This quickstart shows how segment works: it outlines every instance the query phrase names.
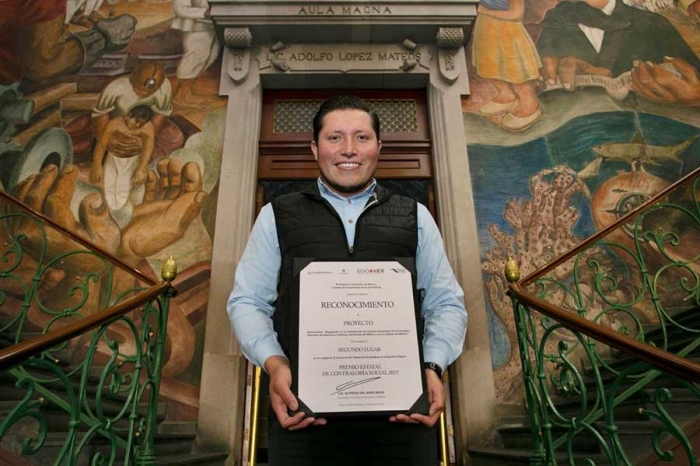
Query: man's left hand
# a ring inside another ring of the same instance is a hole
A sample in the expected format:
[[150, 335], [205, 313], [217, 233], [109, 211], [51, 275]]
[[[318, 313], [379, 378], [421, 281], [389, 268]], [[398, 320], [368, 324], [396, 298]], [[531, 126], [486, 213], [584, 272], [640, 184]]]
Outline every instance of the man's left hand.
[[414, 413], [409, 416], [402, 414], [391, 416], [389, 420], [392, 422], [400, 422], [416, 424], [421, 423], [428, 427], [434, 426], [439, 419], [441, 414], [444, 409], [445, 401], [445, 392], [443, 384], [441, 380], [433, 370], [425, 369], [427, 387], [430, 405], [429, 408], [429, 415], [425, 415]]

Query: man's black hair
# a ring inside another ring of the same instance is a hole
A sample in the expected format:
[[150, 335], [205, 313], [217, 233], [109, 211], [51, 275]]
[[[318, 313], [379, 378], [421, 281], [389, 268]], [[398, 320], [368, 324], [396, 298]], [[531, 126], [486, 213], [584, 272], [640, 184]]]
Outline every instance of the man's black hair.
[[372, 120], [373, 128], [378, 141], [380, 138], [380, 123], [378, 115], [368, 107], [366, 103], [356, 96], [350, 95], [336, 95], [322, 103], [313, 120], [313, 133], [314, 141], [318, 144], [319, 135], [323, 125], [323, 120], [324, 116], [332, 111], [354, 109], [363, 111], [369, 114]]
[[128, 115], [133, 118], [137, 118], [142, 121], [146, 122], [150, 121], [153, 115], [153, 111], [150, 106], [144, 105], [138, 105], [129, 110]]

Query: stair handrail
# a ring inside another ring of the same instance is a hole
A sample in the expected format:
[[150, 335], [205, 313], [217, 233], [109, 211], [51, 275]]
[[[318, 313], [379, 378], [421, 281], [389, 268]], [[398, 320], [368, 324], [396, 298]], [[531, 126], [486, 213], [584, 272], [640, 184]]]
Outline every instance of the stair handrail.
[[552, 260], [544, 266], [535, 270], [528, 275], [517, 280], [516, 284], [521, 288], [531, 284], [536, 280], [549, 272], [576, 255], [598, 240], [606, 236], [611, 232], [617, 229], [648, 209], [683, 184], [700, 175], [700, 166], [661, 191], [642, 204], [636, 209], [632, 210], [611, 224], [599, 230], [566, 252]]
[[647, 344], [641, 343], [633, 338], [619, 333], [612, 329], [578, 316], [574, 314], [533, 296], [522, 288], [519, 282], [509, 285], [510, 293], [520, 301], [536, 309], [543, 314], [554, 319], [563, 324], [569, 329], [577, 331], [646, 362], [661, 370], [700, 384], [700, 364], [686, 358], [678, 356], [670, 352]]
[[670, 185], [649, 199], [637, 208], [629, 212], [611, 224], [593, 234], [577, 245], [548, 263], [543, 267], [509, 284], [509, 292], [511, 296], [537, 309], [545, 315], [554, 319], [570, 328], [609, 345], [614, 348], [623, 351], [660, 369], [686, 379], [700, 383], [700, 365], [689, 359], [677, 356], [671, 352], [645, 344], [597, 323], [590, 321], [558, 307], [536, 297], [524, 288], [579, 253], [592, 244], [628, 222], [642, 213], [682, 185], [700, 175], [700, 166], [694, 170]]
[[42, 335], [26, 340], [6, 348], [0, 351], [0, 372], [5, 370], [60, 344], [64, 343], [77, 336], [111, 321], [134, 310], [164, 293], [171, 286], [170, 282], [163, 281], [130, 298], [110, 307]]
[[[636, 383], [619, 396], [620, 403], [661, 374], [665, 373], [675, 377], [700, 398], [700, 392], [691, 383], [700, 383], [700, 364], [684, 356], [700, 344], [698, 338], [677, 354], [640, 341], [569, 310], [540, 298], [530, 287], [539, 280], [545, 278], [558, 267], [582, 253], [612, 232], [637, 219], [659, 203], [663, 204], [667, 196], [687, 183], [693, 187], [692, 198], [697, 206], [699, 201], [696, 190], [700, 174], [699, 166], [611, 224], [598, 231], [542, 267], [521, 278], [517, 263], [513, 257], [509, 257], [504, 275], [509, 284], [507, 293], [512, 301], [523, 376], [525, 380], [525, 394], [532, 433], [532, 464], [557, 464], [555, 449], [566, 445], [569, 460], [573, 459], [572, 439], [581, 432], [594, 433], [591, 423], [605, 415], [605, 439], [598, 434], [597, 440], [614, 464], [632, 464], [622, 448], [611, 412], [617, 405], [618, 399], [614, 396], [626, 376], [639, 373], [640, 365], [636, 364], [618, 374], [604, 403], [600, 406], [594, 401], [596, 407], [581, 420], [575, 414], [572, 419], [565, 418], [567, 432], [555, 439], [552, 435], [553, 416], [561, 416], [553, 407], [555, 414], [548, 414], [548, 407], [552, 400], [546, 393], [551, 389], [545, 379], [544, 364], [557, 362], [543, 358], [544, 345], [538, 347], [531, 338], [537, 338], [529, 312], [530, 308], [537, 310], [545, 317], [553, 320], [560, 327], [602, 343], [653, 367], [643, 378], [636, 378]], [[657, 406], [656, 411], [662, 410], [661, 414], [639, 407], [639, 415], [646, 413], [653, 419], [666, 422], [669, 415]], [[689, 440], [676, 432], [674, 439], [680, 442], [694, 465], [695, 454], [687, 444]], [[592, 347], [580, 340], [588, 357], [592, 358]], [[546, 325], [543, 339], [551, 336], [554, 328]], [[600, 395], [603, 383], [598, 379], [598, 385], [592, 390]], [[565, 355], [561, 360], [571, 368], [579, 364], [566, 360]], [[594, 363], [592, 369], [596, 377], [600, 377], [598, 366]], [[659, 456], [660, 443], [654, 443], [654, 453]], [[662, 398], [667, 395], [659, 395], [664, 389], [657, 389], [654, 395]], [[568, 346], [559, 346], [559, 351], [566, 351]], [[583, 383], [582, 378], [577, 378], [576, 383]], [[659, 436], [654, 442], [662, 442]], [[531, 354], [533, 348], [537, 354]], [[660, 435], [658, 429], [654, 435]]]
[[0, 198], [10, 203], [46, 224], [90, 250], [97, 253], [110, 262], [140, 280], [152, 286], [158, 284], [157, 280], [125, 262], [110, 252], [66, 228], [60, 224], [17, 199], [6, 192], [0, 191]]
[[[90, 461], [105, 461], [114, 464], [118, 448], [130, 460], [142, 466], [156, 466], [155, 441], [157, 426], [157, 409], [162, 369], [165, 363], [165, 349], [170, 299], [177, 293], [172, 283], [177, 274], [177, 265], [171, 256], [163, 265], [160, 282], [127, 263], [101, 247], [73, 232], [5, 192], [0, 191], [0, 199], [15, 207], [22, 214], [49, 226], [86, 249], [88, 253], [98, 256], [145, 284], [127, 291], [134, 294], [128, 299], [126, 291], [120, 294], [118, 303], [55, 329], [0, 350], [0, 373], [16, 378], [16, 388], [26, 389], [26, 394], [0, 422], [0, 439], [18, 422], [27, 417], [32, 417], [39, 421], [36, 443], [27, 436], [22, 443], [22, 454], [34, 454], [45, 445], [48, 424], [39, 412], [45, 403], [61, 409], [71, 417], [65, 439], [55, 464], [73, 464], [86, 447], [86, 442], [95, 436], [100, 436], [111, 444], [110, 453], [96, 452]], [[70, 340], [90, 334], [87, 354], [80, 364], [71, 366], [66, 370], [59, 366], [60, 361], [52, 357], [50, 350], [68, 346]], [[110, 359], [101, 370], [98, 383], [95, 409], [86, 403], [88, 382], [98, 344], [106, 344]], [[107, 337], [108, 327], [123, 323], [136, 340], [134, 354], [120, 353], [119, 342]], [[113, 419], [104, 417], [100, 406], [103, 394], [124, 394], [123, 405]], [[53, 383], [66, 389], [67, 398], [54, 393]], [[77, 436], [81, 426], [88, 426], [89, 435], [79, 440]], [[139, 403], [146, 402], [146, 413], [139, 414]], [[127, 427], [120, 426], [112, 420], [125, 420]], [[68, 377], [80, 376], [78, 386]], [[119, 374], [124, 363], [129, 365], [124, 374]], [[127, 314], [139, 310], [138, 314], [132, 318]], [[33, 282], [36, 287], [39, 280], [35, 275]], [[35, 371], [41, 372], [43, 376], [35, 377]], [[64, 310], [55, 314], [63, 318]], [[138, 330], [134, 322], [140, 322]]]

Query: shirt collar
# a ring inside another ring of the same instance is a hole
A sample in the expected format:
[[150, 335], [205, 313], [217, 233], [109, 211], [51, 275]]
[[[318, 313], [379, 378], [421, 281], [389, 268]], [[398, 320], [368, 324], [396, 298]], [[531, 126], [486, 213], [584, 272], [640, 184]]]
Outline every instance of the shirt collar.
[[368, 187], [360, 193], [347, 197], [342, 196], [332, 191], [323, 181], [320, 176], [317, 180], [319, 192], [323, 195], [335, 198], [342, 200], [347, 200], [360, 199], [368, 197], [373, 194], [376, 186], [376, 179], [373, 178], [372, 181]]
[[610, 0], [606, 6], [601, 10], [604, 13], [609, 16], [611, 16], [616, 6], [616, 0]]

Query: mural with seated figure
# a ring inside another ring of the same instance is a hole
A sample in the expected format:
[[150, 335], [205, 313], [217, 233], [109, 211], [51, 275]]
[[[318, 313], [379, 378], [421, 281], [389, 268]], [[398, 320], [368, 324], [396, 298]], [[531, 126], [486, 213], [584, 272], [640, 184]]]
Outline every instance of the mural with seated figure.
[[[507, 5], [481, 4], [469, 50], [471, 95], [462, 101], [478, 227], [484, 285], [490, 319], [491, 346], [497, 396], [501, 403], [518, 405], [524, 393], [513, 311], [502, 270], [511, 255], [520, 266], [521, 276], [528, 275], [618, 219], [700, 165], [700, 35], [697, 31], [699, 4], [691, 1], [601, 0], [545, 2], [510, 0]], [[673, 287], [687, 272], [660, 273], [666, 256], [650, 243], [639, 246], [630, 233], [636, 228], [632, 225], [605, 238], [620, 247], [588, 251], [602, 269], [583, 272], [569, 263], [556, 269], [556, 279], [576, 287], [591, 300], [584, 307], [589, 319], [635, 335], [641, 325], [653, 323], [657, 318], [650, 300], [643, 296], [636, 258], [621, 251], [641, 249], [639, 253], [651, 270], [663, 276], [657, 284], [676, 305], [688, 299], [687, 292]], [[691, 262], [689, 269], [698, 270], [693, 238], [697, 238], [697, 225], [666, 224], [650, 213], [645, 224], [683, 230], [683, 247], [668, 248]], [[601, 270], [606, 270], [615, 290], [614, 302], [633, 302], [622, 312], [610, 312], [610, 304], [591, 290]], [[549, 298], [572, 312], [580, 309], [563, 294]], [[556, 348], [556, 338], [548, 343], [550, 351]]]

